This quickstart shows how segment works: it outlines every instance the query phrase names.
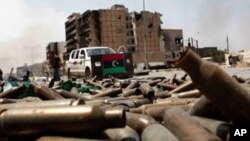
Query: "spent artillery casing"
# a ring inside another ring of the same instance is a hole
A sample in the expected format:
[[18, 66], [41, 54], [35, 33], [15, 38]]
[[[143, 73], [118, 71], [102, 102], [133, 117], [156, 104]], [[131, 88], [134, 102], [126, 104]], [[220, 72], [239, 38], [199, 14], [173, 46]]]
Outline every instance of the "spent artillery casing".
[[201, 97], [202, 94], [199, 90], [195, 89], [193, 90], [187, 91], [178, 93], [174, 94], [176, 93], [172, 93], [172, 95], [177, 97], [180, 98], [197, 98]]
[[134, 113], [126, 112], [126, 124], [135, 130], [140, 133], [148, 126], [152, 124], [153, 124], [157, 123], [152, 117], [144, 115]]
[[160, 141], [168, 139], [169, 140], [178, 141], [174, 135], [166, 128], [162, 125], [160, 124], [151, 117], [150, 116], [138, 114], [126, 112], [127, 121], [127, 125], [134, 129], [142, 135], [142, 141], [152, 141], [152, 140], [156, 141]]
[[171, 105], [167, 105], [165, 106], [149, 107], [146, 108], [142, 110], [142, 114], [145, 114], [152, 117], [158, 121], [163, 121], [163, 115], [165, 110], [168, 109], [172, 108], [173, 107], [179, 107], [186, 111], [190, 108], [190, 105], [177, 105], [175, 106]]
[[188, 115], [185, 111], [180, 108], [176, 107], [169, 109], [166, 110], [163, 118], [164, 120], [164, 124], [179, 140], [192, 141], [221, 141], [221, 139], [214, 135], [210, 133], [206, 130], [200, 125], [195, 121], [193, 120], [191, 116]]
[[142, 95], [131, 95], [133, 96], [129, 96], [128, 99], [141, 99], [145, 97]]
[[113, 97], [117, 96], [118, 94], [122, 93], [122, 89], [118, 88], [111, 88], [113, 89], [109, 89], [105, 91], [94, 95], [93, 98], [100, 97], [108, 96]]
[[132, 99], [130, 100], [134, 102], [132, 103], [134, 103], [136, 107], [140, 106], [144, 104], [147, 104], [152, 103], [152, 100], [151, 100], [147, 98], [143, 98], [139, 99]]
[[183, 98], [169, 97], [171, 98], [162, 99], [158, 99], [154, 102], [157, 103], [162, 103], [176, 105], [186, 105], [191, 103], [195, 103], [197, 100], [197, 98]]
[[102, 85], [104, 88], [107, 88], [113, 85], [113, 82], [103, 82]]
[[150, 98], [154, 97], [154, 95], [155, 93], [153, 88], [147, 83], [142, 83], [139, 88], [144, 96], [148, 98]]
[[18, 95], [22, 94], [24, 90], [24, 86], [22, 86], [24, 85], [13, 88], [7, 90], [1, 93], [0, 94], [0, 98], [17, 98], [18, 96]]
[[35, 91], [39, 96], [40, 97], [47, 100], [53, 100], [60, 99], [64, 99], [64, 97], [63, 97], [59, 94], [53, 90], [44, 86], [39, 85], [33, 82], [31, 82], [31, 84], [35, 90]]
[[34, 141], [112, 141], [110, 140], [95, 139], [88, 139], [80, 138], [70, 137], [56, 136], [43, 136], [39, 138]]
[[114, 102], [122, 100], [127, 100], [127, 98], [123, 97], [115, 97], [111, 98], [108, 98], [103, 101], [108, 104], [112, 104]]
[[180, 85], [176, 88], [172, 90], [169, 92], [170, 94], [173, 93], [177, 93], [185, 91], [190, 90], [194, 88], [193, 86], [193, 82], [192, 81], [188, 81]]
[[191, 50], [187, 49], [182, 56], [175, 64], [180, 67], [186, 71], [190, 76], [193, 82], [200, 91], [216, 105], [226, 113], [235, 123], [244, 124], [250, 124], [250, 108], [248, 108], [250, 104], [250, 93], [245, 89], [236, 81], [230, 76], [221, 68], [214, 63], [203, 60]]
[[117, 101], [111, 102], [112, 106], [114, 106], [123, 105], [123, 106], [128, 108], [132, 108], [136, 107], [134, 102], [131, 100], [121, 100]]
[[145, 128], [141, 135], [142, 141], [162, 141], [166, 140], [173, 141], [178, 141], [178, 140], [167, 128], [160, 124], [152, 124]]
[[121, 95], [121, 96], [126, 97], [133, 95], [137, 95], [142, 93], [141, 92], [140, 89], [136, 88], [132, 88], [134, 89], [129, 89], [123, 90], [122, 94]]
[[223, 115], [223, 111], [222, 111], [213, 103], [207, 98], [205, 96], [201, 96], [203, 97], [200, 97], [196, 103], [195, 103], [193, 107], [189, 109], [189, 113], [192, 115], [206, 117], [206, 118], [219, 119], [225, 119], [225, 116]]
[[106, 88], [104, 87], [100, 84], [92, 81], [90, 80], [86, 80], [87, 83], [96, 87], [102, 90]]
[[159, 79], [155, 79], [157, 80], [152, 80], [147, 83], [152, 87], [156, 85], [163, 80]]
[[19, 101], [15, 99], [4, 98], [0, 98], [0, 104], [6, 104], [13, 103], [17, 103]]
[[164, 92], [155, 93], [154, 99], [155, 98], [166, 98], [171, 97], [171, 93], [170, 95], [168, 91], [162, 91]]
[[72, 87], [70, 91], [70, 93], [78, 95], [79, 93], [78, 89], [76, 87]]
[[84, 133], [97, 131], [101, 131], [108, 128], [124, 127], [126, 122], [126, 118], [124, 110], [120, 109], [116, 109], [103, 111], [99, 107], [95, 106], [74, 106], [72, 107], [50, 107], [36, 108], [14, 109], [3, 109], [0, 116], [0, 120], [1, 124], [0, 133], [1, 136], [20, 136], [36, 134], [45, 132], [48, 133]]
[[178, 106], [185, 106], [185, 105], [189, 107], [190, 107], [190, 100], [185, 100], [181, 99], [181, 101], [177, 101], [176, 103], [176, 100], [170, 100], [166, 102], [161, 103], [147, 104], [142, 105], [136, 108], [131, 108], [129, 111], [133, 113], [142, 113], [147, 109], [149, 108], [162, 107]]
[[240, 83], [245, 83], [246, 81], [247, 80], [241, 77], [239, 77], [235, 75], [231, 76], [237, 81]]
[[72, 93], [68, 91], [61, 89], [56, 91], [58, 92], [58, 93], [65, 98], [82, 99], [80, 100], [84, 101], [89, 99], [83, 97], [78, 94]]
[[104, 131], [105, 133], [111, 140], [116, 141], [140, 141], [140, 138], [138, 134], [135, 130], [128, 126], [123, 127], [125, 128], [117, 128], [111, 129], [107, 129]]
[[193, 119], [209, 131], [214, 134], [221, 138], [221, 139], [225, 141], [229, 141], [230, 131], [230, 127], [229, 123], [221, 121], [211, 119], [197, 116], [192, 116]]
[[172, 81], [174, 83], [172, 84], [180, 85], [184, 83], [184, 81], [179, 79], [175, 77]]
[[132, 81], [126, 88], [127, 89], [132, 89], [138, 87], [139, 83], [139, 81], [135, 80], [136, 81]]
[[58, 100], [51, 100], [43, 101], [27, 102], [16, 103], [6, 104], [1, 104], [0, 108], [3, 109], [14, 109], [19, 108], [17, 109], [28, 108], [32, 108], [47, 107], [51, 107], [68, 106], [72, 106], [83, 105], [84, 103], [85, 102], [81, 103], [83, 102], [79, 100], [69, 99], [60, 99]]
[[186, 72], [181, 78], [181, 80], [185, 81], [188, 75]]
[[177, 86], [169, 83], [168, 82], [166, 83], [158, 83], [157, 86], [164, 89], [169, 91], [173, 90], [177, 88]]

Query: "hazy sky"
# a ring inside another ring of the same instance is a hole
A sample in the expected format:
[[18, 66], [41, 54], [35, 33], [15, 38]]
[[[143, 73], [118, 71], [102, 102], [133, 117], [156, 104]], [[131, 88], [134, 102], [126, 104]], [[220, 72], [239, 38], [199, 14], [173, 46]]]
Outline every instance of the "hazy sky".
[[[78, 12], [82, 13], [89, 9], [104, 9], [109, 8], [114, 4], [123, 4], [131, 11], [141, 11], [143, 8], [143, 0], [0, 0], [0, 53], [0, 66], [5, 72], [10, 70], [11, 66], [16, 67], [28, 62], [28, 64], [45, 61], [45, 48], [47, 44], [52, 41], [65, 41], [65, 34], [64, 23], [66, 20], [67, 16], [74, 12]], [[250, 1], [246, 0], [145, 0], [146, 6], [146, 10], [158, 12], [162, 14], [162, 28], [174, 28], [183, 29], [184, 37], [185, 42], [189, 36], [199, 40], [199, 44], [201, 47], [210, 46], [216, 46], [220, 49], [226, 49], [226, 36], [229, 35], [230, 49], [234, 51], [250, 49], [248, 46], [250, 35]]]

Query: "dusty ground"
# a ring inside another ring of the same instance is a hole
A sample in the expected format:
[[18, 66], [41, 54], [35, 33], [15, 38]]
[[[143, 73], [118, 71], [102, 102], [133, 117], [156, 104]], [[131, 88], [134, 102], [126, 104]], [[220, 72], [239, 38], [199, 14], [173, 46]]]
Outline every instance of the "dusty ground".
[[[176, 74], [178, 78], [179, 77], [183, 76], [186, 73], [180, 69], [167, 69], [163, 70], [153, 70], [149, 72], [149, 75], [135, 76], [135, 78], [139, 78], [152, 77], [165, 77], [169, 78], [173, 77], [174, 74]], [[249, 78], [250, 80], [250, 67], [246, 67], [248, 68], [222, 68], [230, 75], [236, 75], [240, 77], [247, 78]]]

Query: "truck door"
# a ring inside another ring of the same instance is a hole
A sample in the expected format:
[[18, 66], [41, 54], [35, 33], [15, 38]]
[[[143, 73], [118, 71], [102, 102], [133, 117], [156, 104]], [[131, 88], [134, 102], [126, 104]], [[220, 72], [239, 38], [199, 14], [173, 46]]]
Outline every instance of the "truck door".
[[85, 56], [86, 58], [85, 51], [84, 50], [80, 50], [79, 59], [78, 66], [78, 70], [80, 70], [82, 72], [86, 71], [85, 70], [85, 58], [86, 60]]
[[68, 64], [71, 72], [72, 72], [72, 73], [76, 71], [76, 58], [75, 60], [76, 54], [76, 50], [75, 50], [71, 52]]

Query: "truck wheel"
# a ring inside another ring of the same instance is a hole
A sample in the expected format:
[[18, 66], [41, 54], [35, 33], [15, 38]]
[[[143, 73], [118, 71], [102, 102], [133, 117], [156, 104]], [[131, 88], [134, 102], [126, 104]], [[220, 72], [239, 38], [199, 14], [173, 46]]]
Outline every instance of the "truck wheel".
[[90, 69], [88, 68], [86, 68], [85, 71], [85, 79], [89, 79], [92, 78], [92, 73]]

